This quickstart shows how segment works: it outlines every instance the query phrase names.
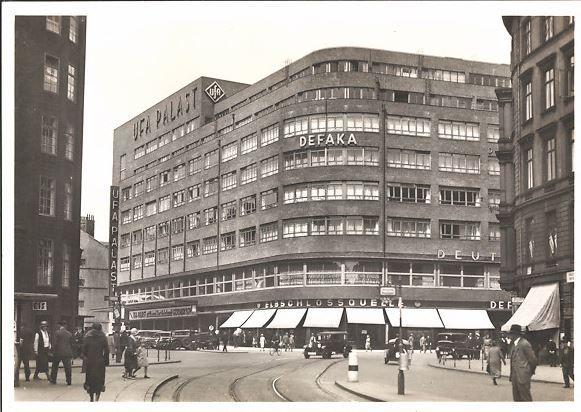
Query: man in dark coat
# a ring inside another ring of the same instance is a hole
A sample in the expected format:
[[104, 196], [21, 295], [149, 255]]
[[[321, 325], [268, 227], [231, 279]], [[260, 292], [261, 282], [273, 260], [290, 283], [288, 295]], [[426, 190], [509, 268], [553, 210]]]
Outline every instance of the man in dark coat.
[[102, 330], [102, 326], [98, 323], [94, 323], [91, 328], [83, 338], [82, 355], [85, 361], [86, 373], [84, 388], [89, 394], [91, 402], [95, 401], [99, 401], [100, 395], [105, 389], [105, 376], [106, 368], [109, 364], [109, 350], [107, 340]]
[[121, 336], [120, 331], [116, 329], [113, 334], [113, 339], [115, 351], [114, 354], [116, 363], [120, 363], [121, 361], [122, 356], [121, 341]]
[[557, 366], [558, 356], [556, 343], [554, 342], [552, 338], [547, 342], [546, 348], [549, 358], [549, 362], [551, 367], [555, 367]]
[[54, 334], [53, 355], [53, 359], [51, 375], [51, 383], [56, 385], [59, 364], [62, 361], [65, 372], [67, 385], [71, 385], [71, 361], [73, 357], [73, 336], [66, 328], [67, 323], [64, 321], [60, 321], [59, 323], [60, 329]]
[[131, 336], [127, 337], [124, 355], [124, 361], [125, 373], [121, 376], [124, 378], [131, 379], [135, 379], [134, 373], [137, 368], [137, 359], [136, 355], [137, 347], [137, 336], [138, 330], [135, 328], [131, 328]]
[[34, 349], [36, 360], [36, 366], [33, 378], [35, 380], [39, 380], [38, 374], [42, 372], [46, 374], [48, 380], [50, 381], [48, 370], [48, 362], [49, 353], [51, 349], [51, 344], [50, 337], [48, 333], [48, 321], [41, 321], [39, 329], [34, 338]]
[[515, 402], [532, 401], [531, 388], [531, 378], [535, 372], [537, 364], [537, 359], [530, 343], [524, 338], [524, 330], [521, 325], [512, 324], [509, 334], [513, 342], [513, 348], [511, 354], [510, 379], [512, 384], [513, 398]]
[[19, 331], [18, 342], [19, 340], [19, 353], [20, 357], [19, 362], [18, 369], [20, 369], [20, 363], [22, 363], [24, 367], [25, 376], [25, 380], [29, 382], [31, 372], [29, 364], [29, 360], [34, 359], [34, 332], [23, 323]]
[[574, 380], [574, 350], [572, 346], [570, 340], [562, 345], [560, 353], [560, 362], [561, 364], [565, 388], [570, 388], [570, 378]]

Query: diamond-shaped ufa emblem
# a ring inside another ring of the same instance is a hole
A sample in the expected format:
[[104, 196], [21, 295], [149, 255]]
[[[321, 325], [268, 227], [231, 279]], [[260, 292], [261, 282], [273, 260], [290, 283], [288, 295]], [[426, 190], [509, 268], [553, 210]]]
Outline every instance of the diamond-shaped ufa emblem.
[[212, 84], [205, 89], [205, 92], [211, 100], [215, 103], [221, 99], [224, 95], [225, 93], [224, 91], [216, 81], [215, 80]]

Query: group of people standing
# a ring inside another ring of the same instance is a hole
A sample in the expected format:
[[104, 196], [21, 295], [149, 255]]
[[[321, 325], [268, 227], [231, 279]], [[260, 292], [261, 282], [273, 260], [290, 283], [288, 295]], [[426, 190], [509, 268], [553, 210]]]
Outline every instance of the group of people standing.
[[281, 348], [285, 351], [292, 351], [296, 345], [296, 341], [294, 333], [289, 333], [287, 332], [282, 336], [277, 333], [271, 337], [270, 341], [265, 337], [263, 333], [254, 335], [252, 339], [252, 347], [259, 348], [263, 351], [269, 346], [266, 342], [270, 342], [270, 347], [274, 347]]

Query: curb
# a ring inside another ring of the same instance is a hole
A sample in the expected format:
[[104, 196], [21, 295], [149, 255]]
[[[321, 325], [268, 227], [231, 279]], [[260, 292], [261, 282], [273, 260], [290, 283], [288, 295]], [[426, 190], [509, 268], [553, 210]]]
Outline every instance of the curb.
[[155, 393], [162, 385], [166, 384], [166, 383], [178, 378], [180, 376], [177, 374], [173, 375], [171, 375], [151, 385], [146, 392], [144, 396], [144, 402], [153, 402], [153, 398]]
[[388, 401], [378, 398], [369, 395], [358, 392], [343, 385], [337, 381], [335, 381], [335, 385], [344, 390], [355, 395], [363, 398], [373, 402], [386, 402]]
[[226, 351], [226, 352], [219, 350], [199, 350], [194, 352], [213, 353], [232, 354], [243, 354], [250, 353], [247, 351]]
[[[461, 369], [457, 369], [449, 367], [428, 363], [429, 366], [435, 368], [450, 370], [459, 372], [470, 373], [474, 373], [478, 374], [487, 375], [486, 371], [473, 370]], [[562, 382], [558, 382], [542, 379], [534, 378], [534, 377], [530, 380], [534, 382], [562, 385], [563, 384]], [[508, 379], [508, 376], [502, 375], [502, 377]]]

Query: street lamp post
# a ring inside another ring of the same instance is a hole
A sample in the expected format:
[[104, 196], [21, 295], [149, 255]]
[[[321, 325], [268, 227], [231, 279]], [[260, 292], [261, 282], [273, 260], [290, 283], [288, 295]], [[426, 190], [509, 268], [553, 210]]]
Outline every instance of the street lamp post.
[[403, 303], [401, 293], [402, 288], [401, 285], [398, 285], [399, 293], [398, 305], [399, 309], [399, 340], [398, 345], [399, 355], [398, 390], [398, 395], [405, 395], [405, 383], [404, 368], [406, 364], [406, 355], [403, 343], [402, 320], [402, 313]]

